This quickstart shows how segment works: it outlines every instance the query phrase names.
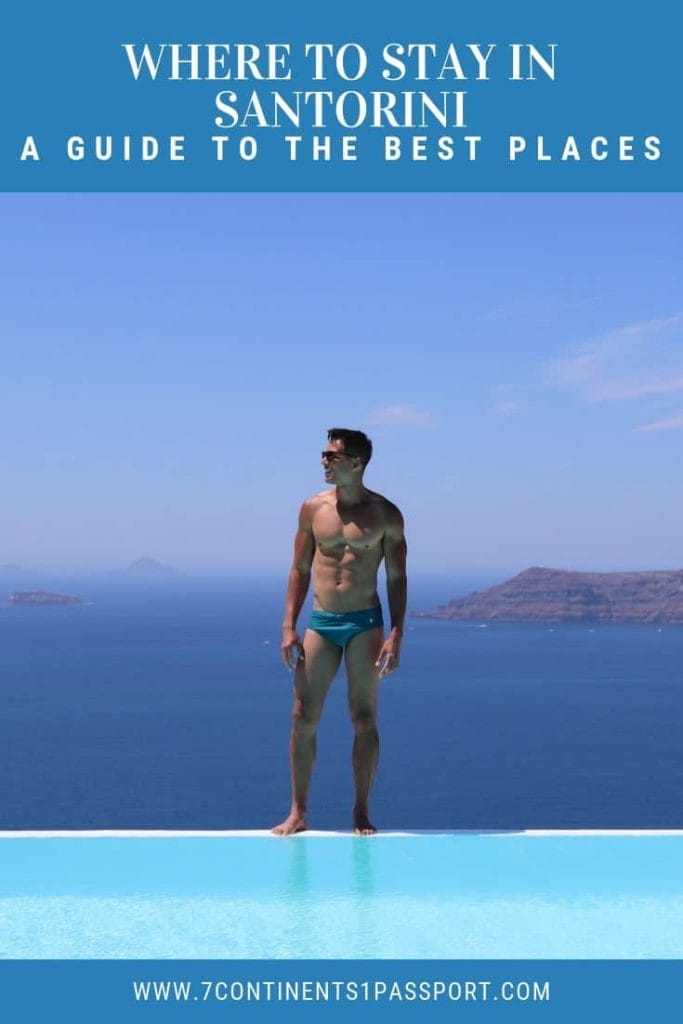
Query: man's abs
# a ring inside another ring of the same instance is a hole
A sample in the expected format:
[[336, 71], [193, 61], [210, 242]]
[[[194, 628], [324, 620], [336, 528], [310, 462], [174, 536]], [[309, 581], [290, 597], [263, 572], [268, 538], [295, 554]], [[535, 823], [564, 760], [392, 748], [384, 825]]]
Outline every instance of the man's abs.
[[313, 563], [313, 580], [314, 608], [330, 612], [352, 612], [377, 606], [379, 602], [377, 590], [377, 573], [381, 558], [381, 552], [374, 550], [360, 555], [347, 552], [340, 558], [331, 557], [317, 551]]

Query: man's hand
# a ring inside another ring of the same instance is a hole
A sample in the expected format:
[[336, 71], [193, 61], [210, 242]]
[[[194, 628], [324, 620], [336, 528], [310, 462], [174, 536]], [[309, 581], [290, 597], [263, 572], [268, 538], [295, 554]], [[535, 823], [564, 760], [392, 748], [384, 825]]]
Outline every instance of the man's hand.
[[387, 675], [399, 667], [400, 657], [400, 650], [402, 638], [400, 634], [392, 632], [386, 641], [384, 642], [375, 665], [380, 669], [379, 675], [379, 679], [383, 679]]
[[295, 668], [298, 662], [304, 660], [304, 653], [303, 644], [299, 635], [295, 629], [290, 629], [284, 628], [281, 649], [281, 654], [283, 662], [286, 668], [291, 671]]

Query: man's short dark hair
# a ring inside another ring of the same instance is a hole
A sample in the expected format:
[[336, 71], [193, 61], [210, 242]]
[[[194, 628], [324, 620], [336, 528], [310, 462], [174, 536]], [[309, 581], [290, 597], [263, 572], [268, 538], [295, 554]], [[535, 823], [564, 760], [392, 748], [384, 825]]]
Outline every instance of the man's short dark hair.
[[363, 466], [367, 465], [372, 455], [372, 443], [368, 436], [362, 431], [343, 428], [330, 428], [328, 431], [328, 441], [342, 441], [344, 444], [344, 449], [345, 453], [351, 456], [360, 458]]

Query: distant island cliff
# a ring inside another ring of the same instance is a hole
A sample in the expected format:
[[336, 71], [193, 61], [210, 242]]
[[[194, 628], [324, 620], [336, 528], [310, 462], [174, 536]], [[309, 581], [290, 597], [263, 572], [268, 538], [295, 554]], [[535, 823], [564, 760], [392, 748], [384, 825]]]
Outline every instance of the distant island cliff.
[[63, 605], [84, 604], [83, 600], [77, 596], [58, 592], [39, 590], [28, 590], [24, 591], [16, 591], [7, 600], [7, 605], [24, 606], [57, 605]]
[[532, 567], [503, 583], [452, 601], [432, 611], [414, 613], [418, 617], [460, 620], [527, 622], [683, 623], [683, 570], [594, 573]]

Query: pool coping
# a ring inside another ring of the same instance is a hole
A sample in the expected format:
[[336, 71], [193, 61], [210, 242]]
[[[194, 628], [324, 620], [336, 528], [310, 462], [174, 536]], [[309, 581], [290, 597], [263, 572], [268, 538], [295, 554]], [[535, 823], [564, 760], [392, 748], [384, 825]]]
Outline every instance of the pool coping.
[[[143, 839], [185, 838], [263, 838], [281, 841], [283, 837], [274, 835], [268, 830], [213, 830], [191, 829], [181, 830], [145, 829], [94, 829], [90, 830], [0, 830], [0, 840], [29, 839], [59, 839], [72, 838], [95, 839], [118, 838]], [[464, 830], [435, 830], [385, 831], [367, 838], [375, 840], [386, 839], [449, 836], [502, 838], [509, 837], [527, 837], [531, 838], [548, 837], [660, 837], [683, 836], [683, 829], [536, 829]], [[285, 837], [290, 839], [313, 838], [323, 839], [338, 838], [359, 838], [350, 831], [331, 831], [310, 830]]]

